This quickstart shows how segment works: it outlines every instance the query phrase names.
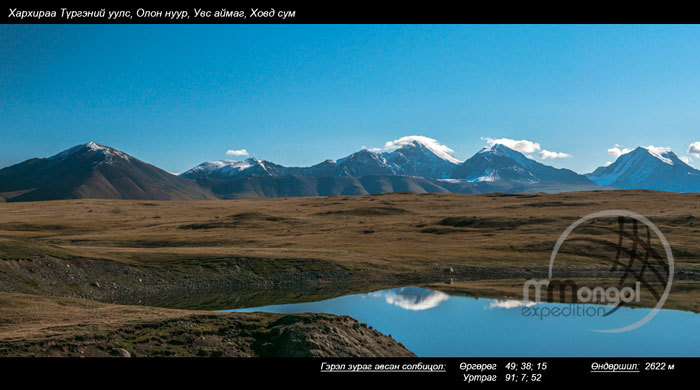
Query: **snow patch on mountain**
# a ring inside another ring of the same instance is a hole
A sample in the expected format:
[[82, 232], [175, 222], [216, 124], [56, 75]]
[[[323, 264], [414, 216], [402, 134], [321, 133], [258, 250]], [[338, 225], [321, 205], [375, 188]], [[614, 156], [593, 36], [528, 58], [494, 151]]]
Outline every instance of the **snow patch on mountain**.
[[590, 181], [583, 176], [569, 170], [551, 167], [530, 159], [523, 154], [501, 143], [494, 143], [490, 146], [482, 149], [454, 170], [452, 178], [465, 180], [474, 183], [486, 182], [491, 183], [497, 182], [504, 183], [525, 184], [552, 183], [586, 185], [593, 185]]
[[113, 148], [102, 145], [95, 142], [89, 142], [84, 144], [78, 145], [63, 151], [49, 158], [50, 160], [61, 161], [66, 159], [75, 154], [93, 152], [98, 154], [99, 160], [96, 164], [109, 163], [114, 163], [116, 157], [129, 161], [131, 157], [125, 153]]
[[536, 152], [541, 149], [541, 144], [527, 140], [517, 140], [506, 138], [498, 138], [482, 137], [482, 140], [486, 141], [490, 147], [497, 145], [502, 145], [508, 148], [521, 153], [532, 153]]
[[419, 138], [405, 137], [394, 142], [395, 146], [400, 144], [400, 147], [390, 152], [386, 152], [382, 154], [386, 161], [396, 173], [402, 175], [438, 179], [450, 178], [452, 171], [459, 165], [459, 160], [450, 155], [451, 149], [447, 148], [439, 149], [436, 145]]
[[393, 150], [400, 149], [407, 146], [416, 146], [420, 145], [426, 148], [438, 157], [446, 161], [448, 161], [454, 164], [458, 164], [462, 162], [453, 156], [454, 151], [446, 145], [440, 144], [437, 140], [423, 136], [414, 135], [402, 137], [396, 140], [387, 142], [384, 147], [388, 150]]
[[258, 168], [263, 172], [267, 172], [267, 167], [264, 161], [258, 159], [254, 157], [240, 161], [234, 160], [224, 160], [205, 162], [181, 174], [183, 176], [208, 176], [214, 174], [222, 176], [234, 176], [242, 174], [243, 172], [252, 168]]
[[651, 145], [645, 148], [651, 155], [657, 158], [663, 162], [670, 165], [675, 165], [670, 155], [670, 148], [656, 147]]
[[499, 179], [498, 175], [494, 172], [490, 172], [490, 173], [475, 178], [467, 181], [474, 182], [494, 182]]

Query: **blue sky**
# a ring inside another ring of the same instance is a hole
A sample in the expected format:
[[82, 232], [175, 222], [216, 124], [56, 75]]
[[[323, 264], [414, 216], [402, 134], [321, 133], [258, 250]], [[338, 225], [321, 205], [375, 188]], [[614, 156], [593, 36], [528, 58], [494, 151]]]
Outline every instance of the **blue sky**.
[[[484, 138], [526, 140], [541, 145], [531, 155], [548, 164], [585, 173], [614, 159], [607, 149], [653, 145], [670, 148], [700, 168], [700, 155], [689, 154], [689, 144], [700, 141], [700, 26], [324, 26], [320, 25], [158, 26], [30, 26], [1, 25], [0, 30], [0, 168], [33, 157], [45, 157], [80, 143], [95, 141], [119, 149], [171, 172], [181, 172], [204, 161], [232, 158], [225, 151], [244, 149], [252, 156], [291, 166], [304, 166], [349, 154], [363, 147], [383, 147], [386, 142], [410, 135], [424, 135], [450, 147], [461, 161], [468, 158], [488, 143]], [[542, 160], [537, 157], [542, 150], [565, 153], [573, 157]]]

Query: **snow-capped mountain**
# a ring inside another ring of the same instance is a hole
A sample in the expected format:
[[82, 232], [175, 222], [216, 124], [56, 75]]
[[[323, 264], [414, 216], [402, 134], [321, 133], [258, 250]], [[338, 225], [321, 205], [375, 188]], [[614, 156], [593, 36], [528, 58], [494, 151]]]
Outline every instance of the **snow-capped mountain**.
[[600, 167], [586, 176], [596, 184], [624, 189], [643, 189], [680, 192], [700, 192], [700, 171], [693, 168], [681, 160], [671, 151], [667, 151], [650, 148], [639, 147], [634, 150], [621, 156], [613, 163], [608, 166]]
[[399, 174], [390, 166], [382, 155], [368, 150], [363, 149], [343, 158], [336, 160], [328, 160], [308, 168], [303, 168], [298, 171], [301, 175], [318, 177], [335, 176], [341, 176], [356, 177], [368, 175], [395, 175]]
[[460, 161], [448, 153], [431, 148], [431, 145], [425, 143], [418, 140], [414, 140], [391, 152], [386, 152], [382, 154], [388, 164], [396, 172], [401, 175], [412, 176], [435, 179], [446, 179], [451, 177], [453, 171], [458, 165]]
[[310, 167], [285, 167], [268, 161], [251, 158], [242, 161], [224, 160], [203, 163], [179, 175], [188, 179], [208, 178], [224, 179], [228, 177], [247, 176], [297, 176], [330, 177], [340, 176], [351, 177], [357, 177], [369, 175], [396, 175], [411, 176], [432, 179], [448, 179], [459, 161], [451, 155], [432, 150], [430, 146], [415, 140], [391, 152], [377, 153], [364, 149], [337, 160], [326, 160]]
[[500, 144], [496, 144], [490, 147], [482, 149], [472, 157], [452, 171], [452, 179], [460, 179], [468, 182], [497, 184], [510, 183], [520, 185], [551, 184], [572, 185], [593, 185], [593, 183], [584, 176], [567, 169], [558, 169], [538, 162], [528, 158], [521, 153]]
[[6, 201], [26, 201], [83, 198], [176, 200], [209, 199], [215, 198], [206, 190], [201, 188], [191, 181], [178, 177], [113, 148], [91, 142], [73, 147], [48, 158], [34, 158], [0, 170], [0, 192]]
[[130, 156], [116, 149], [98, 144], [94, 142], [89, 142], [89, 143], [78, 145], [63, 151], [47, 159], [56, 162], [65, 160], [76, 154], [89, 154], [91, 161], [96, 164], [104, 164], [102, 163], [114, 164], [118, 159], [129, 160]]
[[179, 175], [189, 179], [194, 179], [207, 177], [212, 178], [223, 178], [241, 176], [282, 176], [286, 174], [286, 168], [277, 164], [255, 158], [250, 158], [242, 161], [224, 160], [203, 163]]
[[359, 151], [338, 160], [327, 160], [314, 166], [296, 171], [289, 171], [295, 174], [314, 176], [347, 176], [356, 177], [368, 175], [396, 175], [420, 177], [430, 179], [449, 178], [452, 171], [460, 161], [449, 154], [442, 151], [432, 149], [430, 145], [419, 140], [413, 140], [390, 152], [378, 153], [365, 149]]
[[233, 161], [229, 160], [206, 162], [183, 173], [179, 176], [191, 179], [208, 178], [224, 179], [232, 177], [244, 176], [249, 177], [280, 176], [296, 176], [333, 177], [337, 176], [354, 177], [369, 175], [394, 175], [398, 174], [387, 162], [385, 158], [380, 154], [363, 149], [346, 157], [336, 160], [328, 160], [309, 167], [286, 167], [268, 161], [251, 158], [241, 161]]

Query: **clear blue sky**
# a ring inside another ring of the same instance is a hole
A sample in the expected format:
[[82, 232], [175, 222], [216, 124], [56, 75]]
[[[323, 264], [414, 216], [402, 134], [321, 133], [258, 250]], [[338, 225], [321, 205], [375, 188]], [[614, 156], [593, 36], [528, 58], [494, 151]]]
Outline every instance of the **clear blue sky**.
[[[82, 142], [95, 141], [119, 149], [171, 172], [181, 172], [204, 161], [232, 158], [225, 155], [228, 149], [246, 149], [250, 155], [291, 166], [303, 166], [349, 154], [363, 147], [379, 147], [404, 135], [424, 135], [452, 148], [456, 157], [464, 161], [486, 144], [482, 137], [523, 139], [539, 143], [543, 149], [570, 154], [571, 158], [551, 159], [543, 162], [584, 173], [613, 159], [606, 151], [618, 144], [628, 147], [652, 145], [671, 148], [679, 155], [686, 157], [689, 144], [700, 141], [700, 26], [274, 26], [254, 25], [232, 26], [1, 26], [0, 31], [0, 168], [33, 157], [45, 157]], [[693, 164], [700, 168], [700, 159], [694, 157]]]

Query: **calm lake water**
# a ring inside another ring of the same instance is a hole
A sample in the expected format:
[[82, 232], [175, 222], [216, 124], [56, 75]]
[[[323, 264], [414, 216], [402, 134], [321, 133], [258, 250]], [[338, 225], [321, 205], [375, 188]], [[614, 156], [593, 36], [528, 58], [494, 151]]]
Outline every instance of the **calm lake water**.
[[[442, 292], [416, 287], [400, 288], [346, 296], [316, 302], [276, 305], [225, 311], [292, 313], [317, 312], [351, 316], [393, 337], [419, 356], [477, 356], [481, 357], [496, 356], [700, 356], [700, 314], [671, 310], [661, 310], [651, 321], [639, 328], [628, 332], [614, 334], [596, 332], [592, 329], [611, 329], [628, 325], [644, 317], [651, 309], [622, 308], [608, 317], [599, 317], [608, 307], [593, 305], [575, 305], [552, 303], [538, 303], [504, 300], [480, 299], [448, 295]], [[545, 317], [539, 315], [558, 307], [560, 311], [568, 308], [570, 314]]]

